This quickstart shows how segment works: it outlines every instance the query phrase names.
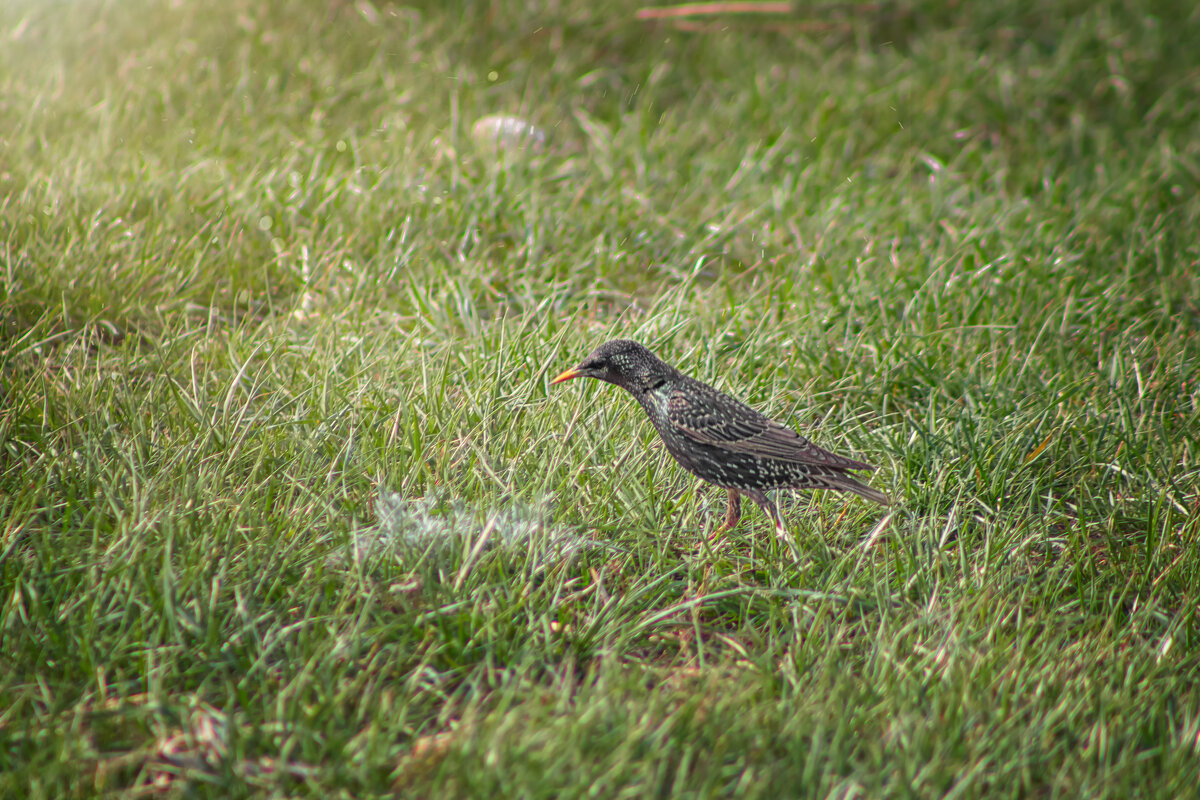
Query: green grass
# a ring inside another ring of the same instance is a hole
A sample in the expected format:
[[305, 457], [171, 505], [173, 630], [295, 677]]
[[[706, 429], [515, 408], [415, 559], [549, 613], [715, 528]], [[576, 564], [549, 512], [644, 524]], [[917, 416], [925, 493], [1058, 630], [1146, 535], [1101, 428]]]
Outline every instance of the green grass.
[[[1193, 797], [1200, 782], [1200, 103], [1196, 88], [1200, 15], [1186, 2], [904, 3], [880, 11], [820, 8], [770, 23], [825, 22], [807, 33], [742, 16], [704, 33], [635, 20], [639, 2], [370, 3], [128, 0], [28, 3], [0, 8], [0, 796], [38, 798], [103, 796], [522, 797]], [[821, 444], [880, 465], [871, 482], [896, 500], [887, 512], [852, 496], [785, 494], [785, 513], [803, 557], [797, 563], [756, 508], [718, 550], [705, 544], [725, 498], [676, 467], [630, 398], [596, 382], [547, 385], [603, 339], [636, 336], [688, 371], [795, 425]], [[544, 153], [494, 153], [471, 139], [474, 121], [492, 113], [522, 115], [550, 133]]]

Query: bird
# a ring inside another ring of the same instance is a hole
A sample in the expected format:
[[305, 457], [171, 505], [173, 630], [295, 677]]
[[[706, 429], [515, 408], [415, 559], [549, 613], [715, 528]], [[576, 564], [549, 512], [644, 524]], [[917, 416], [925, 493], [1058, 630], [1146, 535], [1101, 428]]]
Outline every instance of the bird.
[[727, 490], [728, 504], [723, 524], [712, 533], [712, 539], [735, 527], [741, 519], [741, 497], [749, 498], [773, 519], [776, 535], [790, 543], [779, 509], [766, 492], [779, 489], [827, 489], [853, 493], [883, 505], [891, 505], [887, 495], [857, 480], [849, 471], [876, 469], [869, 464], [838, 455], [820, 447], [787, 426], [763, 414], [730, 395], [689, 376], [665, 362], [639, 342], [619, 338], [602, 344], [576, 366], [564, 371], [551, 381], [551, 386], [583, 376], [619, 386], [629, 392], [643, 408], [668, 451], [682, 467], [703, 480]]

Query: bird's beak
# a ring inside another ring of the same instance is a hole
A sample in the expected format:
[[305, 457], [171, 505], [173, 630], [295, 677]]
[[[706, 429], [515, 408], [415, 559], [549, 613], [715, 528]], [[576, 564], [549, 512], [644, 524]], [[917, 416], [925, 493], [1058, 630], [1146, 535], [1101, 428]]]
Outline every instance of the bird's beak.
[[572, 368], [563, 372], [551, 381], [551, 385], [557, 384], [574, 378], [580, 377], [581, 375], [577, 368]]

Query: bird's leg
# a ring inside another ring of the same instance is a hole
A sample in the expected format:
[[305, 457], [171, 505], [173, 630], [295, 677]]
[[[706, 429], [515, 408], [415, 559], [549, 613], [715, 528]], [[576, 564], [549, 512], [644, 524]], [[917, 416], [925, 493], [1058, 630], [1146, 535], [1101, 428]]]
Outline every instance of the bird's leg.
[[740, 492], [732, 488], [727, 488], [728, 504], [724, 522], [709, 536], [709, 540], [713, 541], [722, 534], [736, 526], [740, 520], [741, 512]]
[[728, 530], [736, 526], [740, 520], [741, 512], [740, 492], [732, 488], [727, 489], [728, 499], [727, 509], [725, 519], [722, 528]]
[[781, 515], [776, 504], [763, 492], [759, 490], [743, 490], [744, 494], [751, 499], [770, 515], [775, 525], [775, 536], [786, 543], [795, 558], [799, 560], [800, 556], [799, 551], [793, 539], [788, 532], [785, 526]]
[[782, 519], [776, 505], [770, 499], [765, 493], [759, 490], [743, 490], [744, 494], [756, 503], [765, 512], [771, 517], [775, 524], [776, 532], [776, 536], [781, 536], [786, 534]]

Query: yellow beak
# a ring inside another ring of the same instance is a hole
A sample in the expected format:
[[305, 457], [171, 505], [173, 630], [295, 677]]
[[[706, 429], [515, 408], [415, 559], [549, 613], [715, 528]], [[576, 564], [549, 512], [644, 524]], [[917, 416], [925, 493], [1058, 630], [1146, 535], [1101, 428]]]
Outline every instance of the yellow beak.
[[573, 378], [579, 377], [579, 374], [574, 367], [563, 372], [551, 381], [551, 385], [557, 384]]

